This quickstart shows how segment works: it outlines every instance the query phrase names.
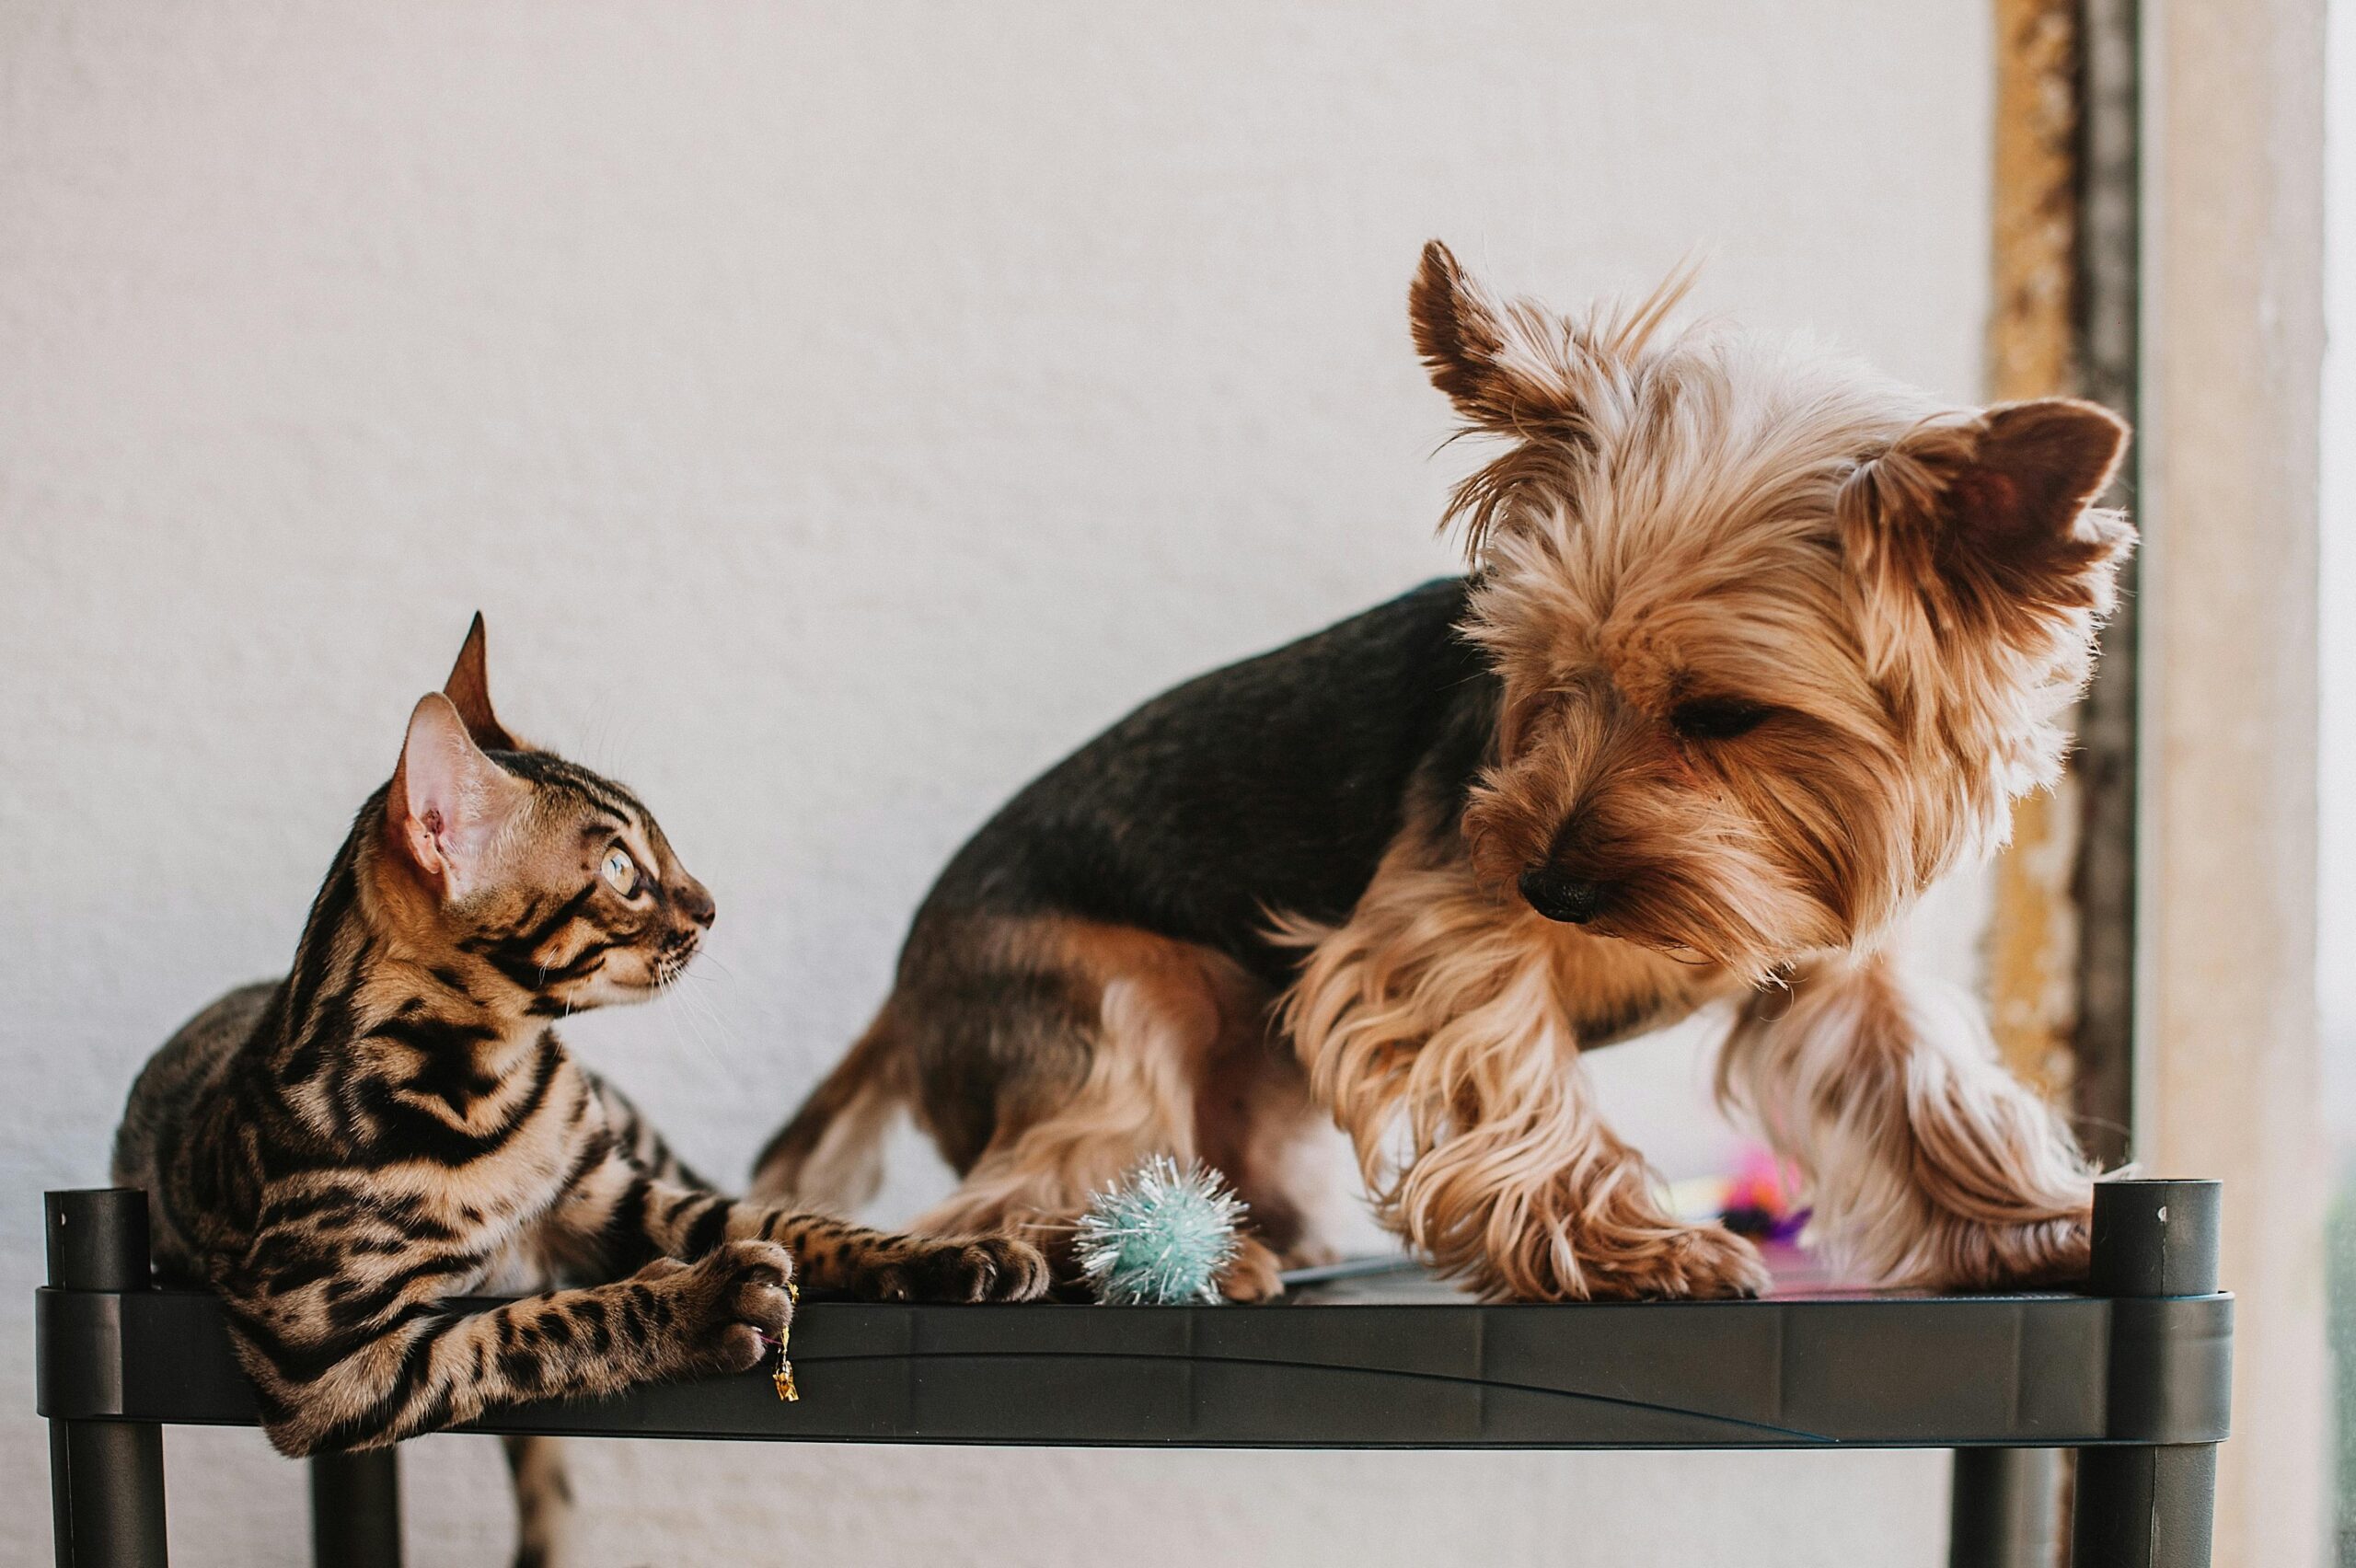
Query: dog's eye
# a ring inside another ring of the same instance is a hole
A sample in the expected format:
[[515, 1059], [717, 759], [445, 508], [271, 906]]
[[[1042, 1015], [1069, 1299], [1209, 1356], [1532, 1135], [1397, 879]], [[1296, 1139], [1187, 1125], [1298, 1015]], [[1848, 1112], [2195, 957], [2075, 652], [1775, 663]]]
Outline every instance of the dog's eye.
[[632, 897], [639, 889], [640, 870], [634, 859], [626, 849], [617, 845], [609, 850], [601, 866], [601, 873], [607, 883], [618, 894], [625, 897]]
[[1756, 728], [1771, 715], [1772, 709], [1762, 705], [1734, 698], [1712, 698], [1692, 699], [1676, 706], [1669, 715], [1670, 723], [1680, 735], [1689, 739], [1719, 740], [1736, 738]]

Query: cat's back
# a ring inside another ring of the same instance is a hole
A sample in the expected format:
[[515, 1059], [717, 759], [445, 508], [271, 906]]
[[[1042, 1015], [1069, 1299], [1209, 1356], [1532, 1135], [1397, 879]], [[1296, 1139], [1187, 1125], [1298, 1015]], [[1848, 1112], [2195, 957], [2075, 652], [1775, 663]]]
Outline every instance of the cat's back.
[[149, 1193], [153, 1245], [159, 1259], [183, 1260], [182, 1231], [166, 1205], [168, 1178], [189, 1138], [224, 1091], [226, 1075], [245, 1046], [254, 1039], [284, 983], [271, 980], [239, 987], [216, 999], [183, 1024], [148, 1061], [132, 1088], [115, 1145], [112, 1177], [117, 1185], [142, 1188]]

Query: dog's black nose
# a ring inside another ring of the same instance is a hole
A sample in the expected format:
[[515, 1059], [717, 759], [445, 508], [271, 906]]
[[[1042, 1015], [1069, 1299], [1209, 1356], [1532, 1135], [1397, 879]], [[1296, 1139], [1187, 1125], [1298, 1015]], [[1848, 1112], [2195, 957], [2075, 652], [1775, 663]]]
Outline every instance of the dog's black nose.
[[1534, 910], [1551, 920], [1585, 925], [1598, 915], [1610, 889], [1604, 882], [1575, 876], [1549, 865], [1542, 865], [1526, 870], [1518, 880], [1520, 894]]

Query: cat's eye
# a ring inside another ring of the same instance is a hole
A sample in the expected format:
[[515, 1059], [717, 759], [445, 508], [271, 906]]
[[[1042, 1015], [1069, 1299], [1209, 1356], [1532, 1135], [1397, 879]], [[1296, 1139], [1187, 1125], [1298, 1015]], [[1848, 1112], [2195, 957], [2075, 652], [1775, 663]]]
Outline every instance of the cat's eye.
[[1762, 705], [1731, 698], [1703, 698], [1680, 703], [1670, 711], [1669, 723], [1681, 737], [1698, 740], [1723, 740], [1736, 738], [1755, 729], [1770, 716], [1773, 710]]
[[635, 860], [625, 848], [617, 846], [608, 850], [600, 869], [604, 879], [617, 893], [625, 897], [634, 896], [640, 887], [641, 872]]

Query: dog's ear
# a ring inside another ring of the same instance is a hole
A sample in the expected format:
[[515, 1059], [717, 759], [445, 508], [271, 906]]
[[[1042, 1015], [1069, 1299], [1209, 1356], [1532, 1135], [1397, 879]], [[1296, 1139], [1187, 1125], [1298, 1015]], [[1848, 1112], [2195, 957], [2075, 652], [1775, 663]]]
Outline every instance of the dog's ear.
[[1428, 241], [1408, 294], [1414, 341], [1434, 384], [1472, 426], [1498, 433], [1584, 441], [1590, 428], [1587, 411], [1602, 380], [1643, 357], [1651, 340], [1691, 289], [1696, 270], [1681, 265], [1643, 299], [1600, 305], [1583, 317], [1565, 317], [1528, 300], [1499, 301], [1466, 272], [1443, 242]]
[[1487, 424], [1502, 411], [1498, 398], [1506, 339], [1497, 308], [1462, 269], [1446, 245], [1435, 238], [1426, 245], [1409, 292], [1409, 311], [1414, 341], [1432, 381], [1467, 419]]
[[1448, 396], [1472, 432], [1517, 439], [1514, 448], [1457, 483], [1441, 530], [1459, 525], [1468, 555], [1478, 560], [1494, 535], [1514, 516], [1519, 496], [1564, 479], [1568, 464], [1596, 445], [1596, 412], [1646, 356], [1652, 339], [1692, 286], [1695, 271], [1682, 266], [1642, 300], [1600, 306], [1581, 318], [1564, 317], [1525, 299], [1499, 303], [1466, 273], [1444, 244], [1435, 239], [1426, 245], [1408, 297], [1415, 342], [1435, 386]]
[[1993, 638], [2023, 651], [2040, 645], [2057, 619], [2108, 609], [2117, 562], [2131, 546], [2134, 530], [2117, 513], [2091, 509], [2116, 472], [2129, 435], [2126, 424], [2099, 405], [2073, 399], [2050, 398], [1996, 406], [1969, 418], [1927, 421], [1860, 466], [1842, 489], [1837, 507], [1844, 547], [1861, 589], [1868, 653], [1878, 673], [1911, 646], [1933, 655], [1945, 640], [1964, 636]]
[[1585, 422], [1580, 417], [1583, 384], [1591, 371], [1588, 351], [1570, 323], [1525, 301], [1498, 302], [1464, 271], [1443, 242], [1427, 242], [1408, 294], [1413, 340], [1435, 386], [1449, 397], [1458, 412], [1475, 427], [1503, 433], [1577, 436]]

